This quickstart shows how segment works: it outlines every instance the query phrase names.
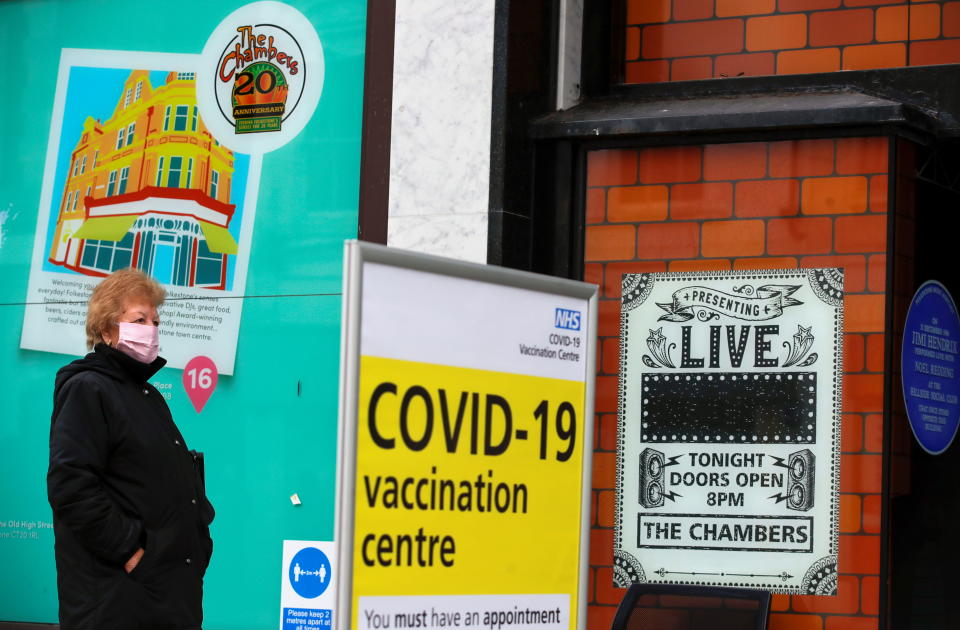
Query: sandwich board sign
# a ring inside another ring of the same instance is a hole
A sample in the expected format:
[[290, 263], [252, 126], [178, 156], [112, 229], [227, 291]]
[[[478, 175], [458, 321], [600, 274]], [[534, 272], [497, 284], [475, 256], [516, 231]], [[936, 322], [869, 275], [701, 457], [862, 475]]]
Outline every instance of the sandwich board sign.
[[345, 256], [339, 500], [339, 593], [335, 626], [342, 630], [359, 630], [493, 627], [569, 630], [585, 627], [596, 310], [596, 287], [585, 283], [390, 249], [369, 243], [347, 242]]
[[781, 593], [834, 595], [837, 587], [839, 452], [843, 332], [843, 275], [841, 269], [799, 269], [795, 270], [625, 274], [622, 293], [617, 500], [615, 522], [614, 580], [619, 587], [640, 582], [755, 588]]

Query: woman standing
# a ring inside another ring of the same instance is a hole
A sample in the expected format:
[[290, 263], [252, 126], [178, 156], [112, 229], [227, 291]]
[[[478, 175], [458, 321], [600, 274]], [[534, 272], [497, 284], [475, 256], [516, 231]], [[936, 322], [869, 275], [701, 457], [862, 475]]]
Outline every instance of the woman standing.
[[202, 580], [212, 552], [208, 526], [215, 514], [204, 493], [201, 456], [189, 450], [161, 394], [147, 381], [167, 362], [158, 356], [158, 309], [166, 295], [160, 284], [134, 268], [115, 272], [95, 288], [89, 301], [86, 324], [87, 344], [94, 351], [62, 368], [56, 376], [51, 424], [48, 497], [53, 510], [61, 630], [200, 629], [202, 621]]

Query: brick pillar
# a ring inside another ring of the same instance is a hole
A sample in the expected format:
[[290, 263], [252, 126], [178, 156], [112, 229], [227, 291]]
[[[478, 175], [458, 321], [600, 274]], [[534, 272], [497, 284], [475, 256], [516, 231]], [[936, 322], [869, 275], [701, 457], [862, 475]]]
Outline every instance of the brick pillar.
[[589, 629], [608, 629], [624, 591], [612, 587], [612, 568], [620, 280], [622, 274], [636, 272], [843, 266], [845, 273], [845, 336], [840, 488], [839, 594], [835, 597], [774, 595], [771, 629], [871, 630], [878, 627], [881, 497], [883, 439], [887, 238], [888, 142], [887, 138], [848, 138], [592, 151], [587, 160], [585, 279], [600, 285], [599, 336], [588, 618]]

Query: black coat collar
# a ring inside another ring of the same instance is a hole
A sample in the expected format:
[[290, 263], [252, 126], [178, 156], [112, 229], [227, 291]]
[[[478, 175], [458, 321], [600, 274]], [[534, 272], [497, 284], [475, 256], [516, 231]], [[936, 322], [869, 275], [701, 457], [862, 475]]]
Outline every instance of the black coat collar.
[[151, 363], [147, 364], [139, 361], [129, 356], [124, 353], [101, 342], [94, 347], [94, 353], [103, 359], [109, 362], [132, 379], [141, 383], [146, 382], [166, 364], [166, 360], [159, 356]]

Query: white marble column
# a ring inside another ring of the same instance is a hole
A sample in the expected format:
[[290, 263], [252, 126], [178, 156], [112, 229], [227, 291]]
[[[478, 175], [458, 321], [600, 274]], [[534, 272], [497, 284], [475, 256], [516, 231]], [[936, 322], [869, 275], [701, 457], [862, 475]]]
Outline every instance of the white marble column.
[[389, 196], [388, 245], [454, 257], [475, 262], [486, 262], [488, 219], [495, 0], [397, 0], [394, 60]]
[[558, 48], [561, 53], [558, 57], [557, 80], [558, 87], [556, 109], [565, 110], [575, 105], [580, 99], [580, 87], [583, 21], [583, 0], [560, 0], [559, 12], [558, 37]]

